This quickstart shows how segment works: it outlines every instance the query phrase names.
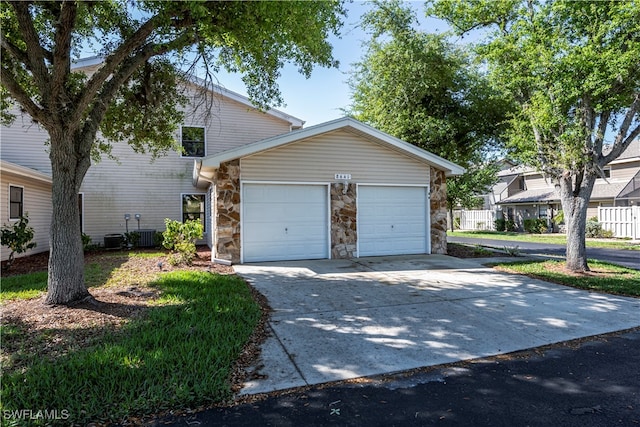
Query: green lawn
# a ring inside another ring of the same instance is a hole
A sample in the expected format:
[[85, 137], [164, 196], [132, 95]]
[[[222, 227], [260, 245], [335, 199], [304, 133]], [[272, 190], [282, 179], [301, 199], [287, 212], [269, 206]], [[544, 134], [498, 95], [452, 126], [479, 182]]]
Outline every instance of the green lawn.
[[[223, 401], [231, 396], [231, 374], [243, 348], [259, 322], [261, 311], [245, 282], [236, 276], [184, 270], [165, 273], [147, 285], [159, 291], [159, 298], [139, 317], [128, 319], [123, 326], [106, 328], [100, 325], [69, 330], [49, 329], [29, 330], [27, 324], [4, 322], [2, 333], [2, 361], [3, 367], [1, 411], [53, 408], [67, 411], [69, 418], [61, 421], [66, 425], [85, 425], [90, 422], [122, 421], [128, 418], [173, 409], [193, 408]], [[42, 292], [46, 284], [46, 273], [37, 273], [10, 278], [17, 283], [7, 284], [8, 279], [2, 280], [2, 293], [5, 300], [10, 295], [29, 298]], [[97, 267], [87, 266], [94, 271], [94, 277], [111, 277]], [[50, 337], [60, 337], [64, 340], [54, 342]], [[8, 420], [3, 420], [3, 425], [12, 425]], [[35, 423], [46, 424], [43, 419]]]
[[[548, 243], [566, 245], [566, 239], [565, 235], [559, 234], [534, 234], [510, 232], [482, 231], [457, 231], [453, 232], [449, 231], [447, 234], [451, 236], [485, 239], [492, 239], [510, 241], [530, 242], [541, 243]], [[640, 250], [640, 244], [620, 239], [586, 239], [586, 246], [593, 247], [632, 250]]]
[[583, 274], [570, 274], [563, 270], [565, 261], [547, 260], [539, 261], [523, 261], [495, 264], [491, 264], [497, 269], [521, 274], [551, 282], [588, 290], [635, 297], [640, 297], [640, 271], [622, 267], [609, 263], [592, 260], [587, 261], [591, 271]]

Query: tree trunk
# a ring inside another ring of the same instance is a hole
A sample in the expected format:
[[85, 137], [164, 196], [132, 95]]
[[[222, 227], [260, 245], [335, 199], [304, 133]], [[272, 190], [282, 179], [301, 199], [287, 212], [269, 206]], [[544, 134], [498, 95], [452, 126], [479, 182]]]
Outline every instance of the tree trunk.
[[567, 235], [566, 254], [566, 268], [571, 271], [578, 272], [590, 271], [587, 262], [585, 234], [586, 230], [587, 211], [590, 198], [596, 177], [587, 175], [577, 189], [572, 190], [571, 178], [566, 178], [561, 180], [561, 201], [563, 209]]
[[78, 197], [79, 189], [91, 161], [74, 148], [73, 137], [62, 131], [57, 133], [51, 132], [50, 156], [52, 168], [52, 205], [53, 209], [50, 233], [50, 255], [48, 267], [48, 292], [45, 304], [67, 304], [79, 301], [91, 297], [84, 282], [84, 255], [81, 237], [81, 228], [79, 212]]

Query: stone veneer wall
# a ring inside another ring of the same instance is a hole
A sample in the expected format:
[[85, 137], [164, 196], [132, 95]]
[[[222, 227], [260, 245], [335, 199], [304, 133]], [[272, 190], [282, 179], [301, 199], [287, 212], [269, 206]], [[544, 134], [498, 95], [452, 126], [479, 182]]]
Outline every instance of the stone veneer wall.
[[447, 254], [447, 241], [446, 237], [447, 225], [446, 179], [444, 172], [435, 168], [431, 168], [430, 186], [431, 238], [431, 253], [436, 254]]
[[240, 164], [239, 160], [233, 160], [229, 162], [222, 163], [216, 172], [215, 179], [216, 190], [215, 199], [215, 208], [214, 212], [217, 229], [215, 230], [213, 246], [215, 250], [215, 257], [236, 263], [240, 263], [240, 201], [241, 197], [240, 190]]
[[347, 259], [356, 257], [357, 239], [356, 194], [356, 184], [348, 184], [347, 192], [343, 195], [344, 183], [332, 183], [330, 187], [331, 213], [330, 224], [331, 222], [331, 257], [334, 259]]

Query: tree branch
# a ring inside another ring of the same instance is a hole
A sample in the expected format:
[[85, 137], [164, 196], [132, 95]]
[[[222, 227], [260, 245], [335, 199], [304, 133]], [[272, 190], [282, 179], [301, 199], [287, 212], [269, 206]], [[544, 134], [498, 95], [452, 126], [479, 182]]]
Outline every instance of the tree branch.
[[612, 111], [608, 110], [602, 112], [599, 118], [599, 122], [596, 135], [595, 136], [595, 141], [594, 151], [597, 155], [597, 160], [598, 166], [602, 167], [606, 165], [603, 161], [604, 158], [603, 153], [603, 149], [604, 137], [608, 123]]
[[26, 63], [28, 60], [26, 53], [22, 51], [16, 46], [8, 41], [4, 36], [4, 33], [0, 37], [0, 46], [20, 63]]
[[31, 14], [29, 10], [31, 2], [16, 1], [11, 3], [16, 13], [16, 16], [20, 30], [24, 37], [24, 41], [26, 45], [26, 53], [28, 60], [25, 64], [32, 74], [36, 85], [38, 86], [43, 101], [43, 105], [47, 105], [49, 101], [48, 97], [49, 93], [48, 89], [49, 79], [48, 69], [45, 63], [45, 55], [41, 47], [39, 36], [34, 26]]
[[[53, 55], [53, 64], [51, 86], [51, 96], [52, 102], [56, 103], [60, 102], [69, 103], [71, 99], [60, 99], [60, 95], [65, 91], [65, 82], [70, 72], [71, 66], [70, 56], [72, 35], [77, 15], [77, 4], [74, 2], [63, 2], [60, 6], [60, 16], [56, 23], [55, 42], [55, 47]], [[61, 113], [66, 115], [67, 108], [62, 108]]]
[[634, 118], [640, 111], [640, 92], [636, 93], [632, 104], [627, 111], [614, 142], [612, 149], [608, 155], [604, 156], [603, 160], [604, 164], [607, 164], [619, 157], [626, 149], [634, 138], [638, 136], [638, 126], [628, 134], [629, 129], [634, 120]]
[[84, 90], [76, 101], [74, 115], [76, 119], [80, 119], [84, 111], [93, 100], [100, 89], [106, 81], [126, 59], [133, 51], [144, 45], [156, 26], [156, 21], [160, 18], [156, 15], [147, 20], [136, 32], [121, 45], [110, 55], [105, 60], [103, 66], [94, 73], [88, 82]]
[[43, 124], [47, 123], [48, 116], [44, 114], [44, 110], [38, 106], [24, 90], [18, 82], [13, 74], [10, 72], [4, 67], [0, 67], [0, 80], [4, 86], [8, 89], [10, 94], [26, 111], [33, 119]]

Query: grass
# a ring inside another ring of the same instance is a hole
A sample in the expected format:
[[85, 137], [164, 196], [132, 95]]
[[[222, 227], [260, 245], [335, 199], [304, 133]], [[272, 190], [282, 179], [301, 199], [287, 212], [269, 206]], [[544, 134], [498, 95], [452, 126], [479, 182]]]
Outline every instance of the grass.
[[[83, 425], [91, 421], [122, 420], [126, 417], [159, 412], [166, 409], [189, 408], [223, 401], [231, 396], [229, 379], [233, 366], [260, 318], [260, 308], [251, 297], [249, 287], [238, 277], [191, 271], [178, 271], [165, 274], [151, 285], [161, 291], [161, 297], [146, 314], [107, 334], [105, 338], [88, 347], [53, 358], [24, 355], [19, 357], [31, 357], [28, 367], [14, 371], [4, 369], [2, 385], [2, 410], [14, 410], [22, 408], [53, 408], [66, 409], [71, 418], [64, 420], [65, 424], [75, 423]], [[10, 326], [3, 334], [6, 339], [19, 339], [19, 332]]]
[[16, 276], [3, 277], [1, 280], [0, 301], [3, 301], [15, 299], [27, 299], [36, 298], [43, 294], [47, 289], [47, 280], [48, 276], [46, 271]]
[[[566, 245], [566, 236], [561, 234], [533, 234], [510, 232], [484, 231], [457, 231], [453, 232], [449, 231], [448, 235], [459, 237], [480, 238], [514, 241], [557, 244], [562, 245]], [[586, 243], [587, 247], [592, 247], [631, 250], [640, 250], [640, 244], [618, 239], [586, 239]]]
[[588, 261], [591, 272], [576, 274], [567, 272], [564, 268], [565, 261], [547, 260], [545, 261], [523, 261], [507, 263], [492, 264], [498, 269], [515, 273], [521, 274], [551, 282], [586, 290], [636, 297], [640, 297], [640, 271], [626, 268], [609, 263], [593, 260]]
[[[85, 266], [85, 282], [88, 288], [100, 286], [112, 286], [133, 283], [143, 284], [140, 276], [134, 271], [118, 268], [122, 264], [131, 258], [152, 259], [166, 255], [165, 252], [131, 252], [127, 253], [116, 252], [112, 253], [105, 253], [91, 259]], [[44, 271], [14, 276], [2, 277], [0, 288], [0, 302], [15, 299], [28, 299], [40, 297], [47, 291], [47, 273]], [[147, 277], [143, 282], [149, 281]]]

